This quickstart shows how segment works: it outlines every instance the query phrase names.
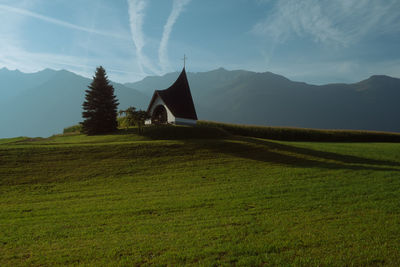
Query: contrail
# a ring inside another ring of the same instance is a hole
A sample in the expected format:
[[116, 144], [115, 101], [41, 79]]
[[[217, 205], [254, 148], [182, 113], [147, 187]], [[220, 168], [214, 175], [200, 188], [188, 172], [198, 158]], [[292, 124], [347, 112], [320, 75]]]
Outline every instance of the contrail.
[[143, 22], [145, 15], [144, 11], [146, 7], [146, 0], [128, 0], [128, 9], [132, 39], [136, 48], [136, 52], [138, 60], [139, 67], [142, 74], [145, 74], [144, 67], [148, 69], [154, 73], [159, 74], [159, 71], [153, 67], [148, 58], [144, 55], [142, 50], [145, 45], [145, 40], [143, 32]]
[[169, 40], [172, 29], [175, 23], [183, 9], [191, 0], [174, 0], [172, 10], [164, 27], [162, 38], [160, 44], [158, 53], [159, 55], [159, 61], [163, 72], [165, 72], [168, 67], [169, 63], [168, 59], [167, 50]]
[[100, 31], [84, 27], [74, 24], [53, 18], [46, 16], [27, 10], [13, 7], [2, 4], [0, 4], [0, 10], [5, 10], [3, 11], [11, 12], [25, 16], [27, 16], [41, 20], [47, 22], [64, 27], [77, 30], [94, 34], [103, 35], [103, 36], [112, 37], [120, 39], [128, 39], [126, 36], [113, 33]]

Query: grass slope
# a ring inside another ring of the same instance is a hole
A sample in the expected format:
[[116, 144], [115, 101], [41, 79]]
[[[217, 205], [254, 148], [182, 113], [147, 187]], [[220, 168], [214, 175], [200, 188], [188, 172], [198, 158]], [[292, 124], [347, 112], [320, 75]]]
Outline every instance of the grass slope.
[[305, 266], [320, 265], [338, 266], [353, 265], [400, 265], [400, 144], [388, 143], [314, 143], [274, 141], [249, 137], [223, 137], [216, 139], [153, 140], [131, 133], [100, 136], [66, 135], [43, 139], [16, 138], [0, 140], [0, 266], [29, 265], [164, 265], [301, 265]]

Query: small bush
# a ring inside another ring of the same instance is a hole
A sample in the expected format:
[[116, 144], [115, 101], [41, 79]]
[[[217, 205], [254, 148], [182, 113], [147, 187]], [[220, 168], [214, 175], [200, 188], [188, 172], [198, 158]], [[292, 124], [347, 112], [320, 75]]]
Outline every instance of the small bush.
[[76, 124], [78, 125], [69, 126], [71, 127], [64, 128], [63, 132], [64, 134], [69, 133], [81, 133], [82, 131], [82, 125], [80, 124]]
[[117, 120], [118, 124], [118, 128], [123, 129], [125, 129], [129, 128], [129, 125], [127, 121], [126, 122], [126, 117], [118, 117]]

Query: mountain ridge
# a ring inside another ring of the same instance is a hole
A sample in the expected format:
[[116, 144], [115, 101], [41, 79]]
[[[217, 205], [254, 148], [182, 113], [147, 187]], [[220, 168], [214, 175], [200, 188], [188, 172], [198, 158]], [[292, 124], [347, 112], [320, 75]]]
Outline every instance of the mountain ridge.
[[[86, 87], [91, 83], [91, 79], [87, 78], [66, 70], [56, 70], [47, 69], [31, 74], [26, 74], [20, 73], [18, 78], [21, 82], [15, 82], [16, 86], [11, 86], [11, 90], [19, 86], [17, 91], [12, 94], [3, 93], [10, 83], [0, 75], [0, 99], [2, 99], [0, 109], [0, 124], [2, 127], [0, 130], [0, 138], [6, 137], [23, 136], [47, 136], [62, 132], [63, 128], [77, 123], [82, 120], [81, 116], [82, 110], [81, 106], [84, 100]], [[132, 105], [132, 99], [136, 100], [136, 106], [142, 108], [146, 107], [147, 97], [134, 89], [128, 88], [118, 83], [111, 82], [115, 89], [115, 93], [120, 101], [120, 109], [126, 108]], [[31, 77], [35, 78], [32, 83]]]
[[[355, 83], [339, 83], [316, 85], [291, 80], [283, 76], [269, 72], [255, 72], [243, 70], [228, 70], [220, 68], [206, 72], [187, 73], [199, 119], [235, 123], [277, 126], [285, 126], [326, 129], [350, 129], [400, 132], [400, 109], [397, 101], [400, 97], [400, 79], [384, 75], [373, 75], [366, 79]], [[0, 72], [0, 126], [0, 137], [24, 136], [46, 136], [61, 132], [63, 128], [81, 121], [81, 107], [86, 89], [92, 80], [69, 71], [47, 69], [34, 73], [23, 73], [17, 70], [12, 71], [2, 68]], [[178, 78], [179, 72], [173, 72], [160, 76], [149, 76], [137, 82], [123, 84], [112, 82], [120, 104], [119, 109], [134, 106], [141, 109], [146, 109], [154, 90], [166, 89]]]
[[[193, 97], [198, 109], [199, 118], [224, 122], [262, 125], [333, 129], [348, 129], [394, 131], [400, 131], [400, 110], [394, 100], [400, 98], [400, 79], [384, 75], [373, 75], [361, 81], [354, 83], [336, 83], [321, 85], [317, 85], [291, 80], [283, 76], [269, 72], [229, 71], [220, 68], [209, 72], [195, 73], [187, 73]], [[148, 78], [138, 82], [126, 85], [136, 88], [149, 95], [156, 89], [166, 89], [172, 81], [170, 74], [161, 77]], [[156, 81], [157, 86], [153, 86]]]

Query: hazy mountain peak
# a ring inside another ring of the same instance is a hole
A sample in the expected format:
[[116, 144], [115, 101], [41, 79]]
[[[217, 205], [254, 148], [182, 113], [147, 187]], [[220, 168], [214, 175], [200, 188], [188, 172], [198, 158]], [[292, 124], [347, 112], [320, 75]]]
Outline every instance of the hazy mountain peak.
[[373, 75], [368, 78], [356, 84], [357, 86], [357, 90], [360, 91], [370, 90], [379, 91], [391, 89], [392, 90], [399, 90], [400, 92], [400, 79], [398, 78], [391, 77], [386, 75]]
[[48, 68], [46, 68], [40, 71], [37, 72], [39, 73], [53, 73], [58, 72], [56, 70]]
[[367, 80], [376, 81], [393, 80], [400, 80], [400, 79], [392, 77], [385, 75], [374, 75], [370, 76]]
[[220, 67], [216, 69], [213, 71], [218, 71], [223, 72], [221, 71], [226, 72], [229, 71], [223, 67]]
[[0, 69], [1, 72], [17, 73], [23, 73], [21, 71], [17, 69], [13, 70], [6, 68], [8, 67], [4, 67]]

